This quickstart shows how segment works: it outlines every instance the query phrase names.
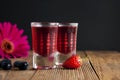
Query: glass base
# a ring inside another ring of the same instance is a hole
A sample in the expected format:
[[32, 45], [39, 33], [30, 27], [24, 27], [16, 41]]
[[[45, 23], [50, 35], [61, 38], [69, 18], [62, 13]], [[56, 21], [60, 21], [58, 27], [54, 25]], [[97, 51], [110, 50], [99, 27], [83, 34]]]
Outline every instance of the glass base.
[[[34, 52], [33, 53], [33, 68], [36, 69], [51, 69], [56, 68], [55, 61], [55, 55], [51, 55], [47, 57], [44, 57]], [[55, 54], [55, 53], [54, 52], [54, 54]]]
[[56, 55], [55, 61], [55, 65], [58, 67], [61, 67], [64, 62], [73, 55], [75, 54], [71, 53], [66, 54], [60, 53], [58, 52]]

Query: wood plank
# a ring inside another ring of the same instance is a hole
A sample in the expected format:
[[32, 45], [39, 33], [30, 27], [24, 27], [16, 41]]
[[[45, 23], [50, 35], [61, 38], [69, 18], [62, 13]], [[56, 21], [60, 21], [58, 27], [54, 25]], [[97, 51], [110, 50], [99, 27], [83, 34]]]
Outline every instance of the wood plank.
[[52, 70], [54, 69], [50, 70], [37, 70], [37, 71], [34, 76], [33, 76], [31, 80], [99, 80], [97, 76], [91, 66], [89, 62], [89, 61], [84, 54], [84, 52], [78, 52], [78, 56], [79, 54], [83, 59], [83, 63], [82, 67], [81, 67], [78, 69], [71, 70], [69, 69], [56, 69]]
[[[30, 58], [22, 59], [11, 59], [13, 64], [15, 62], [13, 61], [20, 60], [24, 60], [28, 62], [29, 64], [29, 70], [23, 71], [17, 70], [17, 69], [15, 70], [14, 68], [7, 73], [8, 74], [6, 78], [6, 75], [4, 75], [4, 79], [3, 76], [2, 79], [0, 79], [1, 80], [3, 79], [3, 80], [63, 80], [61, 79], [66, 80], [99, 80], [99, 79], [91, 66], [91, 64], [90, 64], [88, 59], [84, 53], [85, 52], [77, 52], [79, 53], [77, 54], [81, 56], [83, 60], [83, 64], [82, 67], [81, 67], [78, 69], [72, 69], [74, 70], [66, 69], [62, 69], [64, 68], [59, 69], [45, 70], [32, 70], [32, 56], [31, 51], [29, 57]], [[5, 71], [2, 72], [5, 73]]]
[[[0, 67], [0, 80], [4, 80], [7, 75], [8, 75], [9, 71], [10, 70], [2, 70]], [[3, 59], [0, 59], [1, 62]]]
[[34, 73], [34, 71], [33, 70], [21, 71], [17, 70], [13, 70], [9, 72], [8, 75], [5, 80], [30, 80]]
[[90, 60], [100, 79], [101, 80], [120, 80], [120, 52], [114, 51], [86, 51], [87, 55]]
[[7, 76], [9, 71], [1, 70], [0, 68], [0, 80], [4, 80], [6, 76]]
[[31, 79], [31, 78], [34, 74], [36, 71], [34, 70], [32, 70], [32, 54], [30, 51], [30, 54], [28, 58], [15, 59], [11, 59], [13, 64], [16, 60], [23, 61], [27, 61], [29, 63], [29, 67], [28, 70], [22, 71], [14, 68], [11, 70], [9, 72], [6, 78], [4, 79], [7, 80], [27, 80]]
[[38, 70], [32, 79], [33, 80], [84, 80], [84, 76], [83, 75], [81, 67], [79, 70], [71, 70], [61, 69], [47, 70]]
[[82, 67], [82, 71], [84, 75], [85, 79], [83, 80], [99, 80], [99, 79], [95, 72], [91, 66], [91, 64], [89, 62], [87, 63], [84, 62]]
[[82, 70], [83, 76], [84, 74], [84, 79], [82, 80], [99, 80], [99, 79], [92, 67], [90, 63], [89, 64], [89, 60], [86, 55], [85, 52], [78, 52], [78, 53], [81, 57], [83, 61], [83, 64], [81, 68]]

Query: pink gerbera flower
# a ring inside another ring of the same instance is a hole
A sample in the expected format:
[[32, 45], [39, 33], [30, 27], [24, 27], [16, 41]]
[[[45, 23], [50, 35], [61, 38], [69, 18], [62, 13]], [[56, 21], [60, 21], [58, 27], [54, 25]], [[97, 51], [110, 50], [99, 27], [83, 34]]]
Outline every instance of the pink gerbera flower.
[[24, 35], [23, 37], [23, 34], [24, 30], [20, 30], [18, 29], [16, 24], [14, 25], [13, 25], [9, 22], [3, 22], [5, 23], [0, 23], [0, 58], [12, 58], [27, 57], [28, 56], [28, 52], [30, 48], [29, 44], [28, 43], [27, 36]]

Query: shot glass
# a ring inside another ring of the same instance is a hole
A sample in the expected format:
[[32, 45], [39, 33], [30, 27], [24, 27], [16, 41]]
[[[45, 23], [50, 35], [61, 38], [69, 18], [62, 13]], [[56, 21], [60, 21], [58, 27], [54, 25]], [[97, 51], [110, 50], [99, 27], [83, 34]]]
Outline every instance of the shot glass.
[[58, 23], [54, 22], [31, 22], [32, 37], [32, 41], [33, 55], [33, 68], [36, 69], [48, 69], [55, 68], [54, 63], [55, 65], [55, 55], [57, 51], [57, 35], [58, 27]]
[[56, 65], [62, 65], [63, 62], [70, 57], [71, 57], [71, 56], [76, 54], [76, 48], [77, 34], [78, 23], [59, 23], [58, 32], [57, 45], [57, 49], [58, 51], [56, 61]]

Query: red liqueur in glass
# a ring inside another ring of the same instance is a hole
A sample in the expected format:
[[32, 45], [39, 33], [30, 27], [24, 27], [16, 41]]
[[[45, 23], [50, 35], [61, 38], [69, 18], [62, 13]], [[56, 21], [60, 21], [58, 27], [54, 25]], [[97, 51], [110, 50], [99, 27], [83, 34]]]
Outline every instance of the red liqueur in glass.
[[35, 52], [40, 55], [44, 57], [46, 57], [53, 53], [57, 51], [56, 46], [57, 48], [57, 44], [56, 41], [57, 37], [56, 32], [57, 34], [57, 28], [55, 27], [50, 26], [52, 27], [41, 27], [43, 28], [39, 27], [34, 27], [33, 25], [32, 30], [32, 34], [33, 38], [32, 36], [33, 43], [32, 41], [33, 47], [34, 52]]
[[59, 30], [58, 33], [58, 38], [57, 43], [58, 43], [57, 47], [58, 51], [62, 54], [68, 54], [74, 50], [76, 49], [76, 35], [77, 37], [76, 32], [76, 27], [72, 26], [61, 26], [63, 27], [59, 27], [58, 30]]
[[78, 23], [59, 23], [58, 31], [57, 46], [58, 53], [57, 56], [56, 65], [60, 65], [67, 59], [73, 55], [76, 54], [76, 48], [77, 34]]
[[57, 37], [58, 23], [54, 23], [44, 22], [46, 23], [40, 22], [32, 22], [31, 24], [32, 34], [32, 38], [33, 54], [33, 68], [37, 69], [38, 67], [42, 67], [44, 69], [48, 69], [53, 67], [54, 65], [54, 56], [57, 51]]

